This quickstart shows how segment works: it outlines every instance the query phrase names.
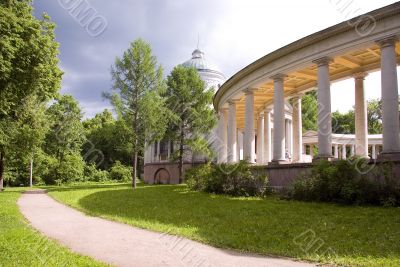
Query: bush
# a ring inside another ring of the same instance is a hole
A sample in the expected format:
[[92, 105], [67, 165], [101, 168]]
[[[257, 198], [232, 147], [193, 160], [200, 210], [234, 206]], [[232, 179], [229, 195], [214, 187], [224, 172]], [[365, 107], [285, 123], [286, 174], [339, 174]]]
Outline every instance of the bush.
[[132, 178], [132, 171], [130, 167], [123, 165], [118, 161], [116, 161], [112, 167], [110, 171], [110, 177], [112, 180], [123, 181], [123, 182], [130, 181]]
[[197, 167], [187, 171], [185, 176], [188, 187], [193, 190], [202, 191], [210, 193], [222, 194], [226, 194], [234, 196], [265, 196], [268, 192], [268, 181], [266, 176], [253, 173], [251, 169], [251, 164], [242, 160], [241, 162], [234, 164], [217, 164], [219, 165], [208, 164]]
[[97, 169], [95, 165], [93, 164], [87, 164], [85, 167], [85, 177], [87, 181], [97, 182], [101, 182], [108, 181], [110, 178], [108, 171], [102, 170]]
[[373, 175], [359, 171], [358, 165], [368, 165], [364, 159], [348, 160], [344, 160], [336, 162], [321, 161], [312, 168], [311, 175], [299, 179], [293, 183], [287, 197], [298, 200], [326, 202], [333, 202], [347, 204], [366, 204], [390, 206], [400, 205], [400, 185], [398, 181], [394, 176], [391, 167], [385, 164], [376, 166], [374, 170], [375, 174]]

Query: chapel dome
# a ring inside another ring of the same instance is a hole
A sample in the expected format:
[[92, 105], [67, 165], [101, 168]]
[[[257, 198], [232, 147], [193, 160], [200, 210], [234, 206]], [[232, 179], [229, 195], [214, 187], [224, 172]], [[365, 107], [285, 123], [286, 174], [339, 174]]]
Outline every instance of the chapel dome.
[[182, 65], [189, 68], [192, 67], [196, 69], [201, 77], [206, 83], [208, 87], [212, 87], [216, 90], [226, 81], [226, 77], [206, 60], [204, 54], [201, 50], [197, 48], [192, 53], [192, 58], [184, 62]]

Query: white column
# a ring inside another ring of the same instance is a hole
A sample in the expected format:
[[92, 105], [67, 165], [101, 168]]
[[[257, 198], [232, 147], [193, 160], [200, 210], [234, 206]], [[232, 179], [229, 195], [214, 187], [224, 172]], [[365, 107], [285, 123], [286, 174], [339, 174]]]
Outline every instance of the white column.
[[264, 152], [264, 122], [264, 113], [260, 114], [258, 118], [257, 137], [257, 164], [263, 164], [264, 160], [263, 158]]
[[380, 155], [400, 153], [399, 124], [398, 90], [396, 57], [395, 46], [396, 39], [393, 37], [378, 42], [381, 48], [381, 79], [382, 101], [382, 113], [383, 135], [383, 150]]
[[273, 149], [273, 157], [272, 162], [281, 162], [286, 160], [285, 157], [285, 127], [284, 96], [284, 77], [286, 77], [282, 75], [278, 75], [273, 77], [274, 81], [274, 126]]
[[290, 131], [289, 120], [287, 119], [285, 119], [285, 156], [286, 158], [286, 154], [290, 155]]
[[312, 144], [310, 144], [310, 155], [313, 159], [314, 155], [314, 145]]
[[346, 159], [347, 157], [346, 145], [344, 143], [342, 146], [342, 159]]
[[355, 152], [357, 156], [364, 157], [368, 157], [368, 137], [367, 114], [367, 105], [365, 97], [364, 80], [367, 75], [366, 73], [359, 73], [354, 76], [355, 82], [355, 137], [356, 145]]
[[263, 159], [265, 164], [271, 161], [272, 160], [271, 155], [271, 136], [272, 138], [271, 131], [271, 114], [270, 109], [265, 109], [264, 112], [264, 154]]
[[[351, 155], [352, 157], [355, 156], [355, 145], [351, 145]], [[368, 152], [368, 147], [367, 149], [367, 154]]]
[[238, 138], [237, 155], [237, 159], [240, 160], [244, 159], [243, 158], [243, 134], [242, 130], [239, 130], [239, 128], [237, 134]]
[[244, 159], [250, 161], [248, 162], [254, 163], [255, 161], [255, 133], [254, 128], [255, 130], [254, 123], [254, 90], [252, 89], [247, 89], [249, 90], [245, 90], [245, 127], [244, 138], [243, 151]]
[[372, 156], [371, 154], [372, 158], [372, 159], [376, 159], [376, 146], [374, 145], [372, 145]]
[[338, 159], [339, 157], [339, 153], [338, 144], [334, 144], [334, 158]]
[[228, 156], [228, 162], [233, 163], [233, 162], [237, 162], [238, 158], [237, 157], [237, 132], [236, 111], [236, 102], [234, 101], [230, 101], [229, 104], [228, 125], [228, 152], [227, 150]]
[[221, 108], [219, 114], [219, 120], [218, 125], [219, 123], [218, 134], [219, 139], [218, 146], [218, 163], [222, 163], [227, 161], [227, 128], [228, 120], [227, 115], [228, 117], [228, 110], [225, 108]]
[[329, 70], [329, 66], [330, 58], [323, 58], [315, 61], [318, 66], [318, 92], [317, 90], [318, 98], [318, 157], [321, 158], [328, 158], [332, 157], [332, 152], [331, 137], [332, 133], [331, 116], [331, 100], [330, 85]]
[[292, 107], [293, 105], [293, 160], [296, 162], [301, 162], [302, 160], [302, 152], [303, 154], [302, 147], [303, 149], [302, 140], [302, 114], [301, 101], [301, 97], [297, 96], [293, 98]]

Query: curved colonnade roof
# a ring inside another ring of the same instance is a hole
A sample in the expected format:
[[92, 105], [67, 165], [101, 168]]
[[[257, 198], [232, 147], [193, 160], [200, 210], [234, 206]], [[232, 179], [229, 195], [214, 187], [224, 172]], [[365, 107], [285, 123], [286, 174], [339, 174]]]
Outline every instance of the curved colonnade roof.
[[[229, 100], [237, 100], [237, 128], [244, 128], [245, 103], [243, 89], [254, 89], [255, 101], [254, 99], [255, 112], [260, 112], [265, 108], [271, 105], [273, 101], [273, 83], [272, 76], [284, 74], [284, 91], [285, 97], [293, 96], [310, 90], [314, 90], [317, 85], [317, 64], [313, 61], [326, 57], [331, 59], [329, 65], [330, 81], [336, 81], [348, 78], [360, 72], [371, 72], [380, 69], [380, 48], [376, 41], [389, 37], [400, 36], [400, 2], [393, 4], [341, 23], [301, 39], [279, 49], [257, 60], [238, 72], [222, 85], [214, 96], [214, 106], [216, 110], [226, 106]], [[397, 40], [396, 46], [397, 62], [400, 63], [400, 44]]]

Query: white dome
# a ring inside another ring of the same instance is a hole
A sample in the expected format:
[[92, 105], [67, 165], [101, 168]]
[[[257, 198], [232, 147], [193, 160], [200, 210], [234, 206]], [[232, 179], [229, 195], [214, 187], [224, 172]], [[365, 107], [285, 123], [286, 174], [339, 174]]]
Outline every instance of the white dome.
[[214, 68], [209, 65], [204, 56], [204, 54], [201, 50], [197, 49], [195, 49], [192, 54], [192, 58], [188, 60], [182, 64], [184, 67], [193, 67], [197, 70], [203, 81], [205, 81], [208, 88], [212, 87], [216, 90], [226, 81], [226, 77], [220, 72]]

